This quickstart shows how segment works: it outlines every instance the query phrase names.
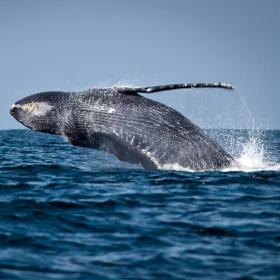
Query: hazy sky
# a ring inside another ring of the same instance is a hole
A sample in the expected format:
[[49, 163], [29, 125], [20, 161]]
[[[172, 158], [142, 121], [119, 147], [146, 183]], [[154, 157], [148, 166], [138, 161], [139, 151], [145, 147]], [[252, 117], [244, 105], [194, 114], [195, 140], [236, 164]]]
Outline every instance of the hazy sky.
[[234, 92], [219, 90], [184, 90], [158, 94], [152, 97], [177, 109], [203, 127], [251, 127], [250, 116], [246, 107], [241, 101], [239, 95], [246, 101], [258, 127], [269, 128], [280, 128], [280, 96], [278, 87], [280, 68], [280, 1], [274, 0], [210, 0], [129, 1], [49, 1], [0, 0], [0, 129], [18, 128], [23, 127], [9, 115], [9, 106], [17, 100], [32, 93], [48, 90], [76, 90], [97, 86], [110, 86], [118, 83], [132, 85], [151, 85], [180, 82], [206, 82], [219, 81], [233, 83], [238, 89]]

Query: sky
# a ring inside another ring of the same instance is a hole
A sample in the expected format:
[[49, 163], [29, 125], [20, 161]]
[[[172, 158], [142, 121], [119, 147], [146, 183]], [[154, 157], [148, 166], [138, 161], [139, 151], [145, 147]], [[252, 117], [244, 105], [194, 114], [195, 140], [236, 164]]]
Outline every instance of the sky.
[[278, 87], [280, 64], [280, 0], [237, 0], [233, 1], [219, 0], [143, 0], [139, 1], [111, 0], [89, 1], [57, 0], [53, 1], [33, 0], [0, 0], [0, 129], [24, 128], [9, 115], [9, 108], [15, 101], [33, 93], [50, 90], [72, 91], [93, 87], [100, 87], [116, 85], [147, 86], [170, 83], [195, 82], [225, 82], [234, 84], [236, 89], [232, 91], [204, 89], [172, 91], [147, 96], [175, 108], [201, 127], [210, 128], [249, 128], [280, 129], [280, 96]]

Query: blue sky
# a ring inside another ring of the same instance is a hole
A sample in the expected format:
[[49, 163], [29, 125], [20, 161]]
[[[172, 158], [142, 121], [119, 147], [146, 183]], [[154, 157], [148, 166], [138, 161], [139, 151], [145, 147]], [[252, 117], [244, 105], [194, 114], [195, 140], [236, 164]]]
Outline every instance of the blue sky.
[[251, 127], [250, 114], [240, 99], [240, 95], [248, 106], [258, 128], [280, 128], [278, 82], [280, 70], [280, 1], [276, 0], [259, 1], [255, 0], [223, 1], [225, 0], [159, 1], [146, 0], [136, 1], [52, 1], [0, 0], [0, 129], [19, 128], [23, 127], [9, 115], [9, 106], [17, 100], [32, 93], [48, 90], [77, 90], [90, 87], [109, 86], [116, 84], [140, 85], [144, 86], [180, 82], [206, 82], [219, 81], [233, 83], [238, 89], [234, 92], [215, 90], [184, 90], [157, 94], [152, 97], [177, 109], [202, 127]]

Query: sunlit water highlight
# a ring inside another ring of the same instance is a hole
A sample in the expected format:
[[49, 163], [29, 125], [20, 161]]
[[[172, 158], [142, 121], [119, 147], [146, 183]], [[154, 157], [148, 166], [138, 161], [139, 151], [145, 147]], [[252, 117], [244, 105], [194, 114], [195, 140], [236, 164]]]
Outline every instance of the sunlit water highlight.
[[238, 166], [225, 171], [197, 172], [173, 171], [147, 171], [140, 167], [119, 161], [111, 155], [98, 151], [71, 146], [64, 138], [24, 130], [0, 131], [0, 279], [279, 279], [280, 271], [280, 131], [265, 131], [261, 133], [245, 130], [210, 130], [206, 132], [216, 139], [236, 160]]

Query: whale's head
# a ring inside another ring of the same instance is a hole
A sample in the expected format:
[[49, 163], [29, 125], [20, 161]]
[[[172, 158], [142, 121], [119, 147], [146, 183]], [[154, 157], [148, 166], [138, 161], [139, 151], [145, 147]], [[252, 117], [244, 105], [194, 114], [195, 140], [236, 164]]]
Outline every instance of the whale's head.
[[68, 94], [63, 92], [44, 92], [31, 95], [20, 100], [13, 104], [10, 110], [11, 115], [18, 121], [28, 128], [38, 131], [45, 132], [53, 134], [59, 134], [60, 116], [63, 109], [65, 103], [68, 97]]

